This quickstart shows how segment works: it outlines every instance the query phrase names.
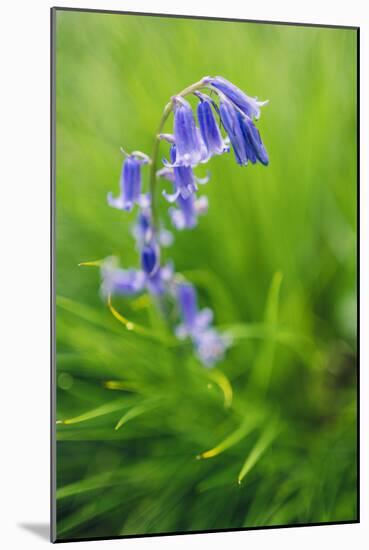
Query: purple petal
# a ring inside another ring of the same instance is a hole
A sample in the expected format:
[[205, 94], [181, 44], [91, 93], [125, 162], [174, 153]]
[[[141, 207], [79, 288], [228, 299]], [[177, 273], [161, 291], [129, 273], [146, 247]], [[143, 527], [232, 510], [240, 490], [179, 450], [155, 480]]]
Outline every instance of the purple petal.
[[133, 295], [142, 291], [144, 287], [145, 277], [143, 272], [134, 269], [124, 270], [117, 267], [118, 264], [116, 258], [107, 258], [104, 262], [101, 268], [101, 275], [102, 279], [101, 292], [104, 297], [112, 294]]
[[159, 266], [159, 247], [153, 242], [143, 246], [141, 253], [141, 265], [143, 270], [146, 274], [150, 276], [154, 274], [158, 270]]
[[213, 113], [211, 100], [207, 96], [201, 95], [201, 100], [198, 105], [197, 112], [201, 134], [209, 155], [210, 156], [215, 154], [218, 155], [222, 154], [228, 150], [224, 142], [217, 122]]
[[216, 76], [218, 77], [206, 79], [206, 81], [219, 90], [248, 116], [251, 118], [254, 117], [258, 119], [260, 115], [260, 107], [266, 105], [269, 101], [258, 101], [257, 98], [250, 97], [233, 84], [222, 77]]
[[208, 328], [211, 323], [212, 323], [214, 315], [213, 314], [212, 310], [209, 308], [204, 308], [197, 314], [196, 319], [196, 330], [201, 331]]
[[198, 311], [197, 306], [197, 298], [196, 291], [193, 285], [186, 283], [179, 283], [177, 287], [177, 301], [181, 317], [184, 325], [190, 335], [195, 327], [196, 319]]
[[241, 165], [247, 165], [248, 159], [245, 147], [245, 141], [240, 122], [237, 112], [232, 103], [225, 99], [221, 99], [219, 108], [222, 122], [232, 144], [237, 163]]
[[173, 98], [174, 112], [174, 138], [176, 146], [176, 165], [190, 166], [198, 164], [202, 159], [201, 143], [197, 134], [195, 119], [190, 105], [184, 98], [177, 96]]
[[203, 332], [199, 333], [195, 341], [196, 354], [205, 367], [210, 368], [214, 366], [218, 362], [223, 359], [226, 350], [229, 345], [227, 338], [224, 338], [216, 329], [210, 328]]
[[126, 202], [123, 196], [121, 194], [117, 197], [113, 197], [112, 193], [110, 191], [107, 196], [107, 201], [109, 205], [110, 206], [117, 209], [129, 211], [133, 209], [133, 203], [131, 202]]
[[180, 193], [180, 191], [181, 190], [177, 189], [178, 190], [171, 194], [167, 192], [164, 190], [163, 189], [162, 194], [166, 200], [170, 203], [174, 203], [177, 199]]

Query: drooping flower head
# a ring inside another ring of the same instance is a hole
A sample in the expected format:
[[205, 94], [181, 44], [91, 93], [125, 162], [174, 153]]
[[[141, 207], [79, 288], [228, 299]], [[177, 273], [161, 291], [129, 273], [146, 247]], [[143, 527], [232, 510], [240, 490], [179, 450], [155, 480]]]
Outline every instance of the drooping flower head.
[[138, 204], [145, 203], [146, 199], [146, 196], [141, 194], [141, 166], [149, 162], [149, 158], [144, 154], [138, 151], [126, 156], [123, 162], [120, 179], [120, 193], [118, 197], [113, 197], [112, 193], [109, 193], [107, 198], [109, 206], [122, 210], [130, 211], [136, 203]]
[[269, 101], [260, 101], [256, 98], [250, 97], [232, 83], [220, 76], [214, 77], [207, 77], [204, 79], [204, 83], [210, 84], [214, 87], [219, 90], [240, 109], [246, 115], [250, 118], [254, 118], [258, 119], [260, 116], [260, 107], [266, 105]]
[[[260, 115], [260, 108], [267, 103], [248, 96], [229, 81], [219, 76], [204, 78], [173, 98], [168, 107], [174, 111], [173, 134], [159, 134], [158, 138], [167, 140], [170, 144], [170, 161], [163, 160], [164, 167], [156, 173], [170, 181], [173, 187], [172, 193], [163, 192], [164, 198], [174, 206], [168, 210], [173, 224], [179, 230], [193, 228], [197, 223], [198, 216], [207, 212], [208, 202], [206, 196], [197, 197], [198, 184], [206, 183], [209, 178], [199, 179], [193, 171], [198, 164], [207, 162], [212, 156], [228, 152], [231, 144], [238, 164], [257, 163], [268, 164], [269, 158], [254, 122]], [[113, 294], [134, 295], [146, 291], [155, 296], [158, 303], [167, 295], [174, 296], [181, 321], [176, 330], [178, 339], [190, 338], [197, 357], [205, 367], [212, 367], [223, 358], [225, 351], [231, 344], [229, 337], [212, 327], [213, 313], [209, 308], [198, 309], [196, 288], [176, 276], [171, 262], [162, 265], [160, 261], [160, 247], [169, 245], [172, 241], [171, 233], [165, 230], [158, 219], [153, 220], [156, 210], [153, 203], [155, 183], [156, 147], [150, 178], [150, 193], [143, 194], [141, 188], [141, 167], [151, 161], [146, 155], [138, 151], [125, 155], [120, 180], [120, 193], [118, 197], [108, 196], [108, 205], [123, 210], [131, 211], [135, 204], [139, 204], [139, 212], [132, 230], [140, 260], [140, 267], [136, 269], [120, 269], [116, 258], [106, 258], [101, 267], [101, 295], [106, 298]], [[199, 99], [197, 107], [198, 127], [191, 105], [183, 96], [191, 93]], [[211, 91], [209, 96], [199, 91], [205, 88]], [[228, 135], [224, 138], [222, 134], [222, 127]], [[166, 109], [164, 121], [169, 113]]]

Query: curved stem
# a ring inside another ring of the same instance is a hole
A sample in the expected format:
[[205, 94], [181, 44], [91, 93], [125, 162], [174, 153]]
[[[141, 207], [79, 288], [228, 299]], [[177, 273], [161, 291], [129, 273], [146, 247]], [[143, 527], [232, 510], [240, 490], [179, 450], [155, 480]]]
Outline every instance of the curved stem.
[[151, 198], [151, 202], [152, 222], [154, 228], [156, 224], [156, 201], [155, 190], [156, 178], [157, 158], [159, 150], [159, 144], [160, 142], [159, 135], [162, 131], [164, 125], [172, 110], [172, 100], [166, 106], [163, 112], [154, 141], [154, 143], [151, 158], [150, 175], [149, 186]]
[[[151, 158], [149, 186], [151, 201], [152, 223], [155, 229], [157, 216], [156, 209], [156, 182], [157, 160], [159, 149], [160, 140], [159, 136], [162, 132], [164, 125], [173, 109], [173, 99], [168, 103], [165, 107], [161, 118], [159, 124], [157, 132], [155, 136]], [[177, 94], [176, 96], [184, 97], [193, 93], [203, 88], [210, 88], [210, 85], [204, 83], [203, 79], [187, 87]]]

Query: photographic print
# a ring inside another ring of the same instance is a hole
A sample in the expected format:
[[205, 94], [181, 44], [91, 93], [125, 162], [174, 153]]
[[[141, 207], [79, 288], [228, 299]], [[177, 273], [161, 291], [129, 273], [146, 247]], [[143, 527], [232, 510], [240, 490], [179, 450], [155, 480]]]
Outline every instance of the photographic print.
[[65, 541], [358, 522], [357, 454], [358, 396], [357, 297], [358, 155], [357, 86], [358, 28], [227, 20], [56, 8], [52, 9], [52, 235], [53, 239], [52, 446], [52, 540]]

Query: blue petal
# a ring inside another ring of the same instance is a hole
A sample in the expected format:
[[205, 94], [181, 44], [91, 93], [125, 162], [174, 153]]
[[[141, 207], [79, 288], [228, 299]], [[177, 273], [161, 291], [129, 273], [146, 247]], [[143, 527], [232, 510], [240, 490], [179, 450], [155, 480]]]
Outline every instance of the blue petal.
[[243, 124], [242, 126], [245, 139], [251, 146], [257, 159], [264, 165], [268, 165], [269, 161], [268, 154], [261, 139], [260, 134], [258, 130], [250, 118], [244, 117]]
[[202, 137], [208, 151], [209, 155], [217, 154], [218, 155], [224, 153], [227, 149], [222, 138], [218, 125], [212, 110], [210, 98], [201, 94], [199, 103], [197, 108], [197, 112], [200, 130]]
[[268, 101], [261, 102], [254, 98], [248, 96], [242, 91], [232, 83], [221, 77], [217, 76], [218, 77], [206, 79], [208, 82], [218, 89], [229, 99], [242, 110], [245, 114], [251, 118], [254, 117], [258, 119], [260, 115], [260, 107], [268, 103]]
[[174, 135], [176, 151], [176, 165], [192, 166], [198, 164], [202, 158], [201, 144], [199, 140], [194, 117], [190, 104], [181, 97], [178, 96], [173, 98], [174, 110]]
[[132, 157], [128, 156], [124, 161], [121, 175], [121, 193], [124, 198], [125, 202], [131, 202], [133, 203], [137, 201], [140, 195], [141, 191], [141, 162]]
[[180, 190], [178, 189], [173, 193], [171, 194], [166, 192], [164, 189], [162, 192], [162, 194], [166, 200], [170, 203], [174, 203], [177, 199], [180, 193]]
[[186, 229], [186, 221], [184, 216], [181, 210], [175, 208], [171, 208], [170, 210], [169, 208], [169, 215], [172, 223], [175, 228], [180, 231]]
[[160, 295], [166, 293], [170, 290], [173, 276], [173, 267], [169, 264], [168, 264], [158, 269], [154, 274], [147, 277], [146, 281], [146, 285], [149, 291], [150, 292], [155, 295]]
[[195, 349], [198, 357], [205, 367], [210, 368], [214, 366], [218, 362], [223, 359], [226, 350], [230, 343], [227, 338], [222, 335], [215, 328], [210, 328], [202, 332], [199, 332], [195, 339]]
[[130, 211], [133, 207], [133, 203], [131, 202], [126, 202], [123, 196], [121, 194], [117, 197], [113, 197], [112, 193], [110, 191], [107, 196], [107, 201], [109, 205], [109, 206], [122, 210]]
[[174, 167], [174, 173], [176, 189], [179, 190], [183, 198], [187, 198], [193, 193], [197, 191], [197, 188], [192, 168], [189, 166], [181, 166], [177, 167]]
[[177, 301], [181, 317], [184, 325], [190, 334], [195, 325], [198, 310], [197, 305], [197, 295], [194, 286], [188, 283], [179, 283], [177, 287]]
[[114, 198], [110, 192], [108, 195], [108, 204], [113, 207], [124, 210], [131, 210], [134, 204], [139, 202], [141, 199], [141, 165], [148, 161], [144, 159], [136, 156], [138, 153], [130, 155], [124, 160], [120, 177], [120, 194], [118, 197]]
[[139, 213], [137, 217], [136, 223], [132, 226], [132, 233], [136, 241], [137, 246], [139, 250], [143, 247], [143, 245], [151, 239], [153, 231], [152, 229], [151, 210], [148, 208], [142, 208]]
[[241, 165], [247, 165], [248, 157], [246, 151], [244, 137], [236, 109], [234, 107], [228, 100], [221, 100], [219, 109], [222, 122], [232, 144], [237, 163]]
[[151, 243], [143, 246], [141, 253], [141, 265], [144, 272], [148, 275], [152, 275], [158, 270], [159, 264], [159, 249], [155, 243]]
[[101, 292], [104, 297], [106, 297], [112, 294], [134, 295], [142, 291], [144, 286], [145, 277], [142, 271], [132, 269], [128, 270], [124, 270], [117, 267], [118, 263], [116, 258], [109, 258], [104, 261], [101, 269], [102, 283], [101, 288]]
[[[173, 182], [174, 180], [174, 172], [172, 167], [165, 166], [165, 167], [161, 169], [156, 172], [157, 177], [161, 177], [168, 180]], [[163, 159], [163, 163], [166, 164], [168, 164], [167, 163], [166, 159]]]
[[[181, 215], [183, 226], [181, 229], [187, 228], [188, 229], [192, 228], [196, 225], [197, 221], [197, 217], [195, 209], [195, 201], [193, 195], [191, 195], [187, 198], [183, 198], [180, 194], [177, 199], [177, 204], [181, 213]], [[176, 216], [174, 213], [174, 221], [172, 216], [172, 220], [176, 225]], [[181, 221], [177, 214], [177, 222], [181, 222]]]
[[176, 202], [178, 208], [172, 208], [168, 211], [173, 224], [178, 230], [191, 229], [196, 226], [198, 215], [202, 215], [206, 213], [208, 209], [208, 200], [206, 196], [202, 196], [196, 200], [193, 194], [186, 199], [179, 195]]

